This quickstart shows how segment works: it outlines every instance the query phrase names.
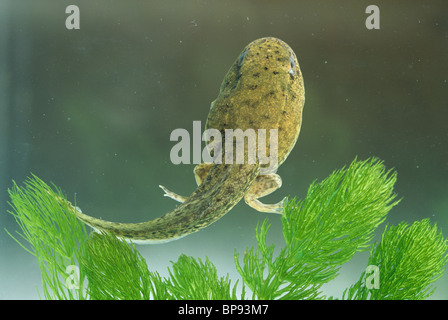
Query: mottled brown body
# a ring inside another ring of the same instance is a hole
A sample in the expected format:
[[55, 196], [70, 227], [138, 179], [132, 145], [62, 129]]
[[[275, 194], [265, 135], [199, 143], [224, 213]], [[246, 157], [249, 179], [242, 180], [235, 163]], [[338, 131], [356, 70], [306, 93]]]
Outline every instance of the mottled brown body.
[[[278, 166], [283, 163], [295, 144], [300, 130], [304, 100], [304, 89], [302, 77], [296, 56], [287, 44], [277, 38], [261, 38], [249, 44], [232, 66], [224, 79], [218, 96], [211, 106], [206, 127], [218, 129], [222, 132], [226, 129], [267, 129], [278, 129]], [[267, 206], [256, 199], [270, 193], [281, 186], [281, 178], [275, 174], [260, 175], [261, 164], [200, 164], [194, 170], [199, 187], [190, 197], [183, 197], [175, 194], [162, 187], [168, 196], [183, 203], [175, 209], [156, 219], [140, 223], [118, 223], [101, 220], [84, 214], [72, 207], [79, 219], [96, 229], [109, 231], [120, 237], [139, 243], [166, 242], [195, 232], [209, 225], [220, 218], [244, 197], [247, 203], [259, 211], [270, 212], [280, 212], [282, 203]], [[268, 153], [271, 147], [268, 143], [267, 147]]]
[[262, 38], [251, 43], [243, 51], [244, 56], [242, 61], [239, 59], [234, 63], [223, 81], [218, 98], [213, 103], [207, 119], [207, 128], [215, 128], [221, 131], [238, 128], [245, 130], [250, 128], [257, 129], [278, 129], [278, 165], [282, 164], [294, 146], [296, 142], [301, 126], [304, 97], [304, 89], [302, 75], [295, 55], [291, 48], [281, 40], [273, 38]]

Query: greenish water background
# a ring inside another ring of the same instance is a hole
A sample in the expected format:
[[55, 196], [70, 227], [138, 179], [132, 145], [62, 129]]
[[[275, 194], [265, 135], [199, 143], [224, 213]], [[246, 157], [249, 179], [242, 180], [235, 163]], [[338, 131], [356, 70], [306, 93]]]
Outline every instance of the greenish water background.
[[[222, 78], [246, 44], [260, 37], [275, 36], [285, 41], [296, 51], [305, 81], [306, 97], [302, 130], [296, 147], [278, 172], [283, 178], [283, 187], [263, 200], [267, 202], [276, 202], [286, 195], [303, 197], [312, 180], [325, 178], [334, 170], [348, 164], [357, 156], [362, 159], [373, 155], [383, 159], [387, 167], [398, 170], [397, 194], [404, 199], [390, 214], [388, 222], [412, 221], [428, 217], [439, 225], [448, 237], [448, 61], [448, 5], [443, 1], [400, 1], [376, 3], [381, 11], [381, 30], [365, 29], [367, 1], [97, 1], [0, 1], [0, 222], [0, 298], [38, 299], [35, 288], [40, 285], [40, 273], [35, 259], [11, 240], [2, 229], [18, 230], [13, 218], [6, 214], [8, 197], [6, 191], [13, 179], [20, 184], [31, 171], [47, 182], [55, 182], [72, 200], [74, 193], [83, 212], [109, 220], [125, 222], [138, 222], [155, 218], [173, 208], [177, 203], [164, 197], [157, 185], [162, 184], [176, 192], [187, 195], [196, 188], [192, 172], [194, 165], [173, 165], [170, 161], [170, 133], [178, 127], [191, 131], [193, 119], [205, 122], [210, 103], [217, 95]], [[209, 257], [221, 274], [229, 273], [238, 280], [233, 261], [234, 248], [240, 252], [255, 243], [254, 227], [267, 216], [272, 224], [270, 241], [283, 244], [279, 216], [261, 214], [241, 203], [218, 222], [198, 233], [168, 244], [138, 247], [152, 269], [166, 275], [166, 269], [181, 253], [202, 258]], [[325, 293], [339, 297], [344, 289], [356, 281], [367, 264], [367, 253], [362, 253], [341, 270], [341, 277], [325, 286]], [[71, 4], [79, 5], [81, 15], [81, 30], [70, 31], [65, 28], [65, 7]], [[437, 281], [436, 299], [448, 299], [448, 275]]]

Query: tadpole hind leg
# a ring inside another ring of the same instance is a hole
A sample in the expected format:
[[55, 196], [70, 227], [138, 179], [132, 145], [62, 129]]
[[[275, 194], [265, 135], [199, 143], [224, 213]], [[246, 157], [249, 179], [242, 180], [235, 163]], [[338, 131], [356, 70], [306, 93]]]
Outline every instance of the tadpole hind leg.
[[285, 199], [277, 203], [273, 204], [265, 204], [258, 200], [258, 198], [268, 195], [276, 190], [281, 187], [282, 183], [281, 177], [276, 174], [259, 175], [246, 194], [244, 199], [247, 204], [256, 210], [260, 212], [273, 213], [277, 213], [281, 214], [283, 211], [283, 206]]
[[[207, 175], [212, 165], [213, 164], [209, 164], [201, 163], [194, 168], [194, 173], [196, 182], [198, 186], [200, 185]], [[165, 192], [164, 197], [168, 197], [181, 203], [183, 203], [187, 198], [187, 197], [179, 195], [169, 190], [165, 187], [161, 185], [158, 186]]]
[[161, 185], [158, 186], [165, 192], [164, 196], [167, 197], [168, 197], [181, 203], [183, 203], [186, 199], [187, 197], [179, 195], [169, 190], [165, 187]]

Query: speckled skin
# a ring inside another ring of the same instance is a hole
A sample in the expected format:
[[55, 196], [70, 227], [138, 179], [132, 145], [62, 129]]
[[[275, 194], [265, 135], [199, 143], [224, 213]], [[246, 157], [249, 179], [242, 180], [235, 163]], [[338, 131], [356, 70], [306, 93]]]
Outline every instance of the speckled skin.
[[[258, 129], [278, 129], [278, 165], [282, 164], [296, 143], [301, 125], [303, 104], [304, 104], [304, 89], [302, 76], [296, 56], [290, 47], [281, 40], [274, 38], [264, 38], [252, 41], [243, 51], [244, 59], [239, 67], [239, 59], [233, 64], [223, 81], [218, 98], [213, 103], [208, 116], [206, 128], [215, 128], [219, 130], [239, 128], [245, 130], [249, 128]], [[294, 62], [294, 67], [291, 66], [291, 58]]]
[[[304, 100], [304, 89], [302, 76], [295, 54], [287, 44], [277, 38], [263, 38], [254, 41], [247, 46], [229, 70], [222, 83], [218, 97], [212, 104], [208, 117], [206, 127], [219, 129], [222, 133], [226, 129], [267, 129], [278, 129], [278, 165], [282, 164], [296, 143], [301, 125]], [[196, 176], [199, 186], [189, 197], [178, 196], [166, 190], [167, 195], [183, 203], [171, 211], [156, 219], [140, 223], [118, 223], [106, 221], [89, 216], [72, 207], [79, 219], [96, 229], [109, 231], [120, 237], [139, 243], [153, 243], [170, 241], [195, 232], [209, 225], [219, 219], [244, 197], [247, 203], [260, 211], [275, 212], [280, 205], [264, 205], [256, 199], [273, 191], [281, 185], [280, 176], [260, 175], [261, 164], [245, 164], [225, 164], [199, 165], [195, 170]]]

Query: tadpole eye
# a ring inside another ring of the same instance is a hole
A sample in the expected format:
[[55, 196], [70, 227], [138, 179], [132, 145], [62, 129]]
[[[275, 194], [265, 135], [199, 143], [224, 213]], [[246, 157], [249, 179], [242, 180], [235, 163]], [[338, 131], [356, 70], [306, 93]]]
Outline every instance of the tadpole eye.
[[290, 68], [289, 72], [291, 75], [295, 75], [296, 73], [296, 66], [295, 61], [293, 57], [290, 57], [289, 62], [290, 60]]
[[245, 50], [240, 56], [238, 59], [238, 64], [237, 62], [238, 67], [241, 67], [244, 61], [244, 59], [247, 53], [247, 50]]

